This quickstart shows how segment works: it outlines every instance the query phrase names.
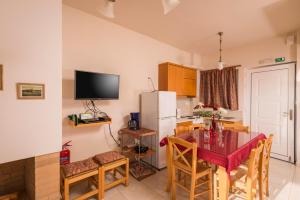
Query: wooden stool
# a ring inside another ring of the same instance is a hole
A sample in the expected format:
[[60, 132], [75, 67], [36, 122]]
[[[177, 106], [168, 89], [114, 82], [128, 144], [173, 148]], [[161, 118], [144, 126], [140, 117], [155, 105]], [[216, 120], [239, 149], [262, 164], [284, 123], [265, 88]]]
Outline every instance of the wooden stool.
[[[115, 151], [112, 151], [100, 154], [99, 154], [94, 157], [94, 160], [100, 165], [99, 170], [99, 178], [98, 180], [100, 188], [99, 195], [98, 193], [99, 197], [98, 199], [100, 200], [104, 199], [104, 191], [122, 183], [126, 186], [128, 186], [129, 170], [129, 159], [119, 153]], [[105, 178], [106, 172], [113, 172], [112, 174], [114, 179], [116, 180], [112, 181], [114, 182], [108, 183], [105, 182]], [[117, 173], [122, 176], [120, 177], [122, 178], [117, 178]]]
[[[62, 195], [64, 200], [69, 200], [70, 198], [70, 186], [71, 184], [90, 179], [98, 175], [98, 171], [99, 165], [91, 158], [81, 161], [74, 162], [63, 166], [61, 166], [61, 183]], [[84, 194], [79, 197], [76, 198], [76, 200], [81, 200], [86, 199], [95, 195], [99, 193], [99, 189], [98, 184], [95, 184], [96, 188], [87, 193]]]

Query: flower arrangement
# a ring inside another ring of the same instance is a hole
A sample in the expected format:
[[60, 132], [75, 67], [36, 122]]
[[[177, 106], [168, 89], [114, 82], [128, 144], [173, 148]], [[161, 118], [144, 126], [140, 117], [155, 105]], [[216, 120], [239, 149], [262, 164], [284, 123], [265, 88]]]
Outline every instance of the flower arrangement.
[[223, 108], [216, 105], [205, 105], [201, 102], [199, 102], [194, 108], [193, 115], [200, 117], [207, 117], [217, 119], [221, 119], [222, 115], [223, 115], [227, 114], [227, 110]]

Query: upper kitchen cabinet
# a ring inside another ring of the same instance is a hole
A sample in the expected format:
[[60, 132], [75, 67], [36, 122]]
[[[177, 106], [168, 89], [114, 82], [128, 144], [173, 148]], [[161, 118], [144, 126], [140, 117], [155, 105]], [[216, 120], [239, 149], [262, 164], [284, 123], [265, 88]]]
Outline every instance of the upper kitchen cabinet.
[[159, 90], [164, 91], [175, 91], [177, 94], [177, 96], [184, 96], [195, 97], [196, 95], [197, 72], [195, 69], [189, 68], [179, 65], [172, 63], [166, 62], [168, 63], [163, 63], [159, 65]]

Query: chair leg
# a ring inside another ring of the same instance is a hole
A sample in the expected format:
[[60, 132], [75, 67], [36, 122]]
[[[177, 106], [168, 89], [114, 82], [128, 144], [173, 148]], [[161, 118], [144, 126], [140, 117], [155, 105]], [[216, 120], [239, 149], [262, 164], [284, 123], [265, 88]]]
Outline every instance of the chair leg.
[[208, 193], [209, 200], [212, 200], [213, 198], [213, 193], [212, 189], [213, 191], [212, 182], [212, 170], [210, 170], [210, 172], [208, 176], [208, 185], [209, 193], [208, 191], [209, 195]]
[[253, 200], [253, 189], [252, 191], [253, 184], [251, 180], [247, 180], [246, 187], [246, 196], [247, 198], [245, 199], [249, 200]]
[[263, 178], [261, 177], [259, 177], [259, 196], [260, 200], [264, 200], [264, 189]]
[[182, 172], [179, 170], [177, 173], [177, 178], [178, 182], [181, 182], [182, 178]]
[[130, 159], [126, 158], [125, 173], [126, 178], [125, 179], [125, 186], [128, 186], [129, 184], [129, 160]]
[[175, 167], [172, 167], [171, 170], [172, 174], [171, 175], [171, 200], [176, 200], [176, 171]]
[[115, 169], [113, 169], [113, 175], [115, 179], [117, 175], [117, 170]]
[[171, 175], [172, 177], [171, 162], [169, 152], [169, 148], [167, 145], [166, 149], [167, 165], [167, 172], [168, 176], [167, 179], [166, 192], [170, 192], [172, 181]]
[[195, 196], [195, 192], [196, 180], [196, 174], [193, 172], [192, 171], [191, 178], [191, 183], [190, 196], [190, 200], [194, 200]]
[[267, 174], [265, 186], [266, 188], [265, 187], [266, 196], [269, 197], [269, 178]]
[[257, 195], [257, 179], [253, 184], [252, 191], [253, 189], [253, 199], [256, 199]]
[[64, 182], [64, 200], [69, 200], [70, 198], [69, 193], [70, 195], [69, 190], [69, 184], [68, 179], [65, 179]]

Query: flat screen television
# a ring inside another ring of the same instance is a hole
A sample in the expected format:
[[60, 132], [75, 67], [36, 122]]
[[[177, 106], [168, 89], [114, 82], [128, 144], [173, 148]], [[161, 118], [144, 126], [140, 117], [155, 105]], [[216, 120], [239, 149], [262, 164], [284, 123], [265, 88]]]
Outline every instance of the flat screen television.
[[115, 99], [119, 99], [119, 75], [108, 74], [100, 73], [87, 72], [83, 71], [77, 71], [76, 69], [75, 74], [75, 99], [78, 100], [95, 100], [100, 99], [98, 100], [104, 99], [102, 100]]

